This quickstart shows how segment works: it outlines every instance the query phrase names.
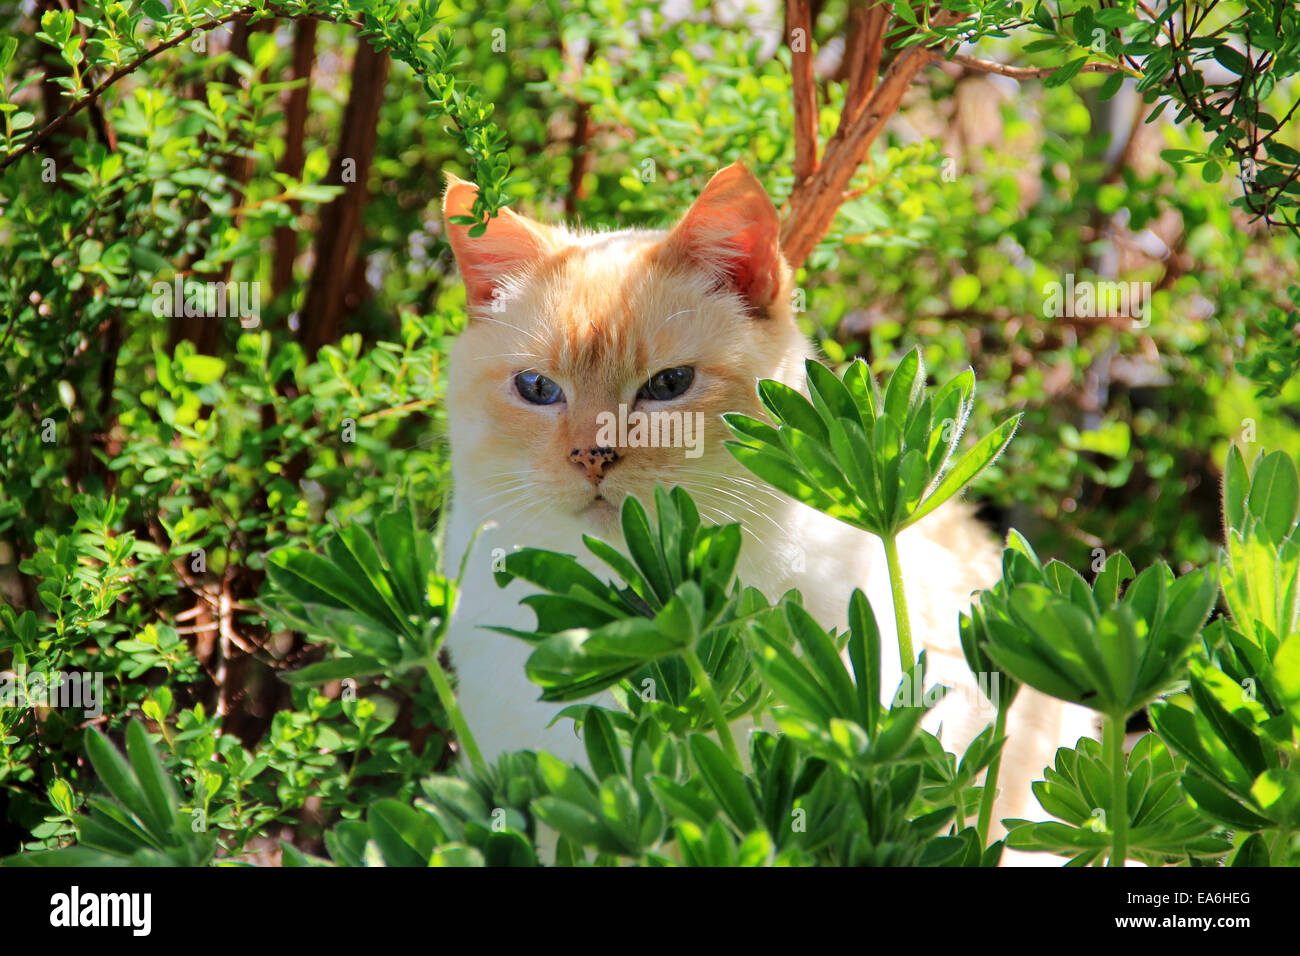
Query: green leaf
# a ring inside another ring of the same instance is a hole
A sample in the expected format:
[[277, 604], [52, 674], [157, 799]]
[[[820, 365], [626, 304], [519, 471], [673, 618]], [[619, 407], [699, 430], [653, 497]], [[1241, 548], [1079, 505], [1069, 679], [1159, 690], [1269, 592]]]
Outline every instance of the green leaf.
[[1234, 857], [1231, 866], [1236, 867], [1267, 867], [1271, 865], [1267, 845], [1260, 834], [1254, 833], [1247, 838], [1241, 845]]
[[308, 665], [295, 671], [281, 673], [280, 678], [292, 684], [322, 684], [344, 679], [371, 676], [387, 672], [391, 668], [375, 658], [356, 655], [347, 657], [340, 657]]
[[149, 740], [143, 723], [133, 719], [128, 726], [126, 736], [126, 750], [140, 788], [150, 809], [152, 821], [151, 828], [158, 835], [168, 834], [174, 826], [178, 815], [178, 802], [176, 793], [158, 755]]
[[770, 424], [750, 417], [740, 413], [724, 413], [723, 418], [733, 433], [744, 439], [742, 443], [759, 446], [766, 445], [776, 449], [781, 447], [778, 430]]
[[1135, 575], [1135, 570], [1130, 560], [1121, 552], [1116, 552], [1107, 558], [1102, 570], [1094, 581], [1092, 589], [1093, 596], [1098, 608], [1104, 610], [1114, 606], [1119, 600], [1122, 585]]
[[90, 728], [86, 738], [87, 755], [99, 780], [116, 800], [148, 828], [160, 834], [154, 825], [160, 821], [155, 820], [150, 805], [126, 760], [96, 728]]
[[837, 419], [848, 419], [862, 425], [862, 421], [857, 405], [848, 389], [838, 377], [828, 368], [815, 360], [809, 359], [805, 364], [810, 394], [815, 405], [828, 427]]
[[1254, 72], [1253, 62], [1236, 49], [1225, 42], [1215, 47], [1213, 54], [1214, 59], [1231, 72], [1239, 76], [1248, 76]]
[[1188, 796], [1199, 810], [1211, 818], [1235, 829], [1250, 830], [1264, 829], [1270, 826], [1269, 820], [1256, 814], [1225, 794], [1218, 787], [1194, 773], [1188, 772], [1182, 779], [1182, 785]]
[[744, 466], [760, 478], [794, 498], [820, 510], [826, 510], [834, 506], [834, 501], [782, 456], [729, 441], [725, 445], [734, 457]]
[[870, 432], [878, 415], [877, 408], [879, 403], [877, 398], [875, 381], [866, 363], [861, 359], [855, 359], [847, 368], [843, 377], [843, 382], [859, 412], [860, 420], [864, 430]]
[[833, 703], [836, 716], [849, 716], [856, 712], [856, 695], [854, 686], [847, 673], [834, 643], [813, 617], [801, 605], [794, 603], [785, 603], [785, 614], [791, 630], [804, 652], [804, 656], [829, 702]]
[[925, 370], [919, 347], [909, 351], [900, 362], [891, 376], [885, 390], [884, 403], [884, 414], [893, 419], [900, 429], [907, 423], [910, 411], [920, 400], [924, 392], [925, 382]]
[[720, 747], [703, 734], [691, 734], [688, 738], [688, 749], [706, 783], [730, 818], [742, 832], [748, 832], [758, 826], [753, 800], [746, 786], [745, 777], [733, 768]]
[[825, 423], [811, 402], [793, 388], [773, 379], [763, 379], [757, 384], [760, 401], [776, 421], [814, 437], [824, 445], [829, 439]]
[[1262, 773], [1255, 781], [1251, 789], [1251, 795], [1255, 802], [1271, 819], [1287, 830], [1294, 830], [1300, 823], [1300, 771], [1281, 768], [1270, 768]]
[[665, 602], [672, 597], [673, 588], [666, 562], [656, 535], [652, 532], [645, 509], [635, 497], [630, 496], [624, 500], [621, 515], [621, 526], [630, 555], [652, 589], [659, 602]]
[[1258, 464], [1252, 477], [1250, 493], [1247, 502], [1248, 510], [1258, 518], [1274, 543], [1279, 543], [1286, 538], [1295, 523], [1297, 510], [1300, 506], [1300, 478], [1289, 456], [1279, 451], [1268, 454]]
[[1272, 662], [1272, 670], [1275, 685], [1280, 697], [1279, 703], [1285, 708], [1294, 726], [1300, 727], [1300, 634], [1292, 634], [1280, 644]]
[[372, 836], [382, 853], [385, 861], [389, 866], [414, 867], [428, 867], [437, 843], [437, 834], [432, 819], [426, 814], [394, 799], [385, 798], [372, 804], [367, 819]]
[[626, 777], [627, 771], [624, 756], [613, 725], [606, 713], [597, 706], [588, 709], [583, 725], [583, 739], [586, 752], [592, 770], [598, 780], [611, 776]]
[[[581, 646], [583, 654], [599, 659], [606, 658], [616, 658], [641, 662], [678, 654], [689, 643], [682, 643], [682, 634], [673, 632], [672, 627], [659, 619], [654, 620], [638, 617], [616, 620], [590, 633]], [[683, 608], [683, 604], [670, 602], [669, 607]], [[681, 615], [690, 613], [682, 610]]]
[[1066, 84], [1076, 76], [1088, 61], [1088, 56], [1082, 56], [1069, 62], [1046, 77], [1043, 82], [1045, 87], [1051, 88]]
[[1022, 416], [1018, 414], [1004, 422], [963, 455], [909, 518], [907, 524], [914, 524], [959, 492], [972, 481], [1000, 455], [1012, 438]]
[[1242, 455], [1238, 447], [1234, 443], [1229, 450], [1225, 470], [1225, 483], [1223, 496], [1224, 514], [1227, 527], [1231, 529], [1242, 530], [1245, 515], [1246, 501], [1250, 491], [1250, 477]]
[[850, 640], [848, 645], [850, 660], [856, 679], [855, 690], [858, 708], [858, 720], [866, 729], [869, 736], [874, 738], [879, 722], [881, 706], [880, 701], [880, 634], [874, 613], [866, 596], [860, 589], [855, 589], [851, 597], [849, 607]]

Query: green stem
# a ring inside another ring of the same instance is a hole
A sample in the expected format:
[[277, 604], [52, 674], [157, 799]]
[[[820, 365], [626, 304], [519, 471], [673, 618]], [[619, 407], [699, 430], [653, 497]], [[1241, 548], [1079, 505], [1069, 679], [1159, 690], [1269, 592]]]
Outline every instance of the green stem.
[[742, 762], [727, 719], [707, 673], [693, 648], [688, 647], [683, 652], [683, 658], [699, 690], [710, 715], [724, 752], [737, 770], [743, 770]]
[[441, 704], [450, 719], [460, 745], [475, 771], [481, 774], [487, 772], [487, 766], [469, 727], [460, 709], [453, 690], [441, 666], [435, 658], [431, 657], [422, 661], [433, 683]]
[[896, 542], [896, 536], [889, 535], [882, 538], [886, 554], [891, 585], [901, 666], [904, 675], [916, 664], [912, 646], [910, 624], [903, 584], [902, 573]]
[[1110, 809], [1110, 827], [1113, 834], [1113, 844], [1108, 865], [1121, 867], [1126, 864], [1128, 832], [1126, 758], [1124, 753], [1125, 715], [1107, 715], [1104, 731], [1105, 742], [1111, 765], [1111, 775], [1112, 805]]
[[[1000, 749], [987, 768], [977, 824], [977, 831], [981, 849], [988, 847], [988, 838], [1002, 756]], [[1010, 702], [1000, 688], [999, 699], [994, 731], [994, 743], [1005, 736], [1005, 728]]]

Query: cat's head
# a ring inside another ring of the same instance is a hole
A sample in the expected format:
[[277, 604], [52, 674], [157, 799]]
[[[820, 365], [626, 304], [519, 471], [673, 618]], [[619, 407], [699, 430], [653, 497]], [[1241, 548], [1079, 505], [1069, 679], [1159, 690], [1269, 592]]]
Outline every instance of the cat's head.
[[790, 270], [779, 252], [777, 213], [760, 183], [739, 163], [718, 172], [680, 221], [670, 230], [591, 233], [544, 225], [503, 208], [480, 237], [450, 218], [469, 213], [477, 187], [451, 176], [443, 202], [449, 236], [467, 289], [470, 323], [450, 353], [448, 404], [457, 506], [517, 527], [568, 520], [594, 533], [613, 531], [623, 499], [631, 493], [650, 505], [655, 484], [685, 486], [708, 519], [751, 521], [771, 501], [722, 446], [730, 435], [720, 415], [734, 410], [761, 416], [755, 384], [764, 377], [800, 384], [809, 347], [792, 315]]

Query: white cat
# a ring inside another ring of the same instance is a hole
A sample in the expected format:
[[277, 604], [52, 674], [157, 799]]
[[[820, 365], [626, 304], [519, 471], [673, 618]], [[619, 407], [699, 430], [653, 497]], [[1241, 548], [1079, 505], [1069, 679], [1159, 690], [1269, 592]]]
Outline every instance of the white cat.
[[[520, 640], [481, 629], [482, 624], [532, 629], [533, 613], [517, 604], [528, 588], [520, 581], [501, 591], [491, 577], [502, 556], [523, 545], [575, 554], [602, 578], [609, 573], [581, 543], [584, 532], [619, 544], [618, 508], [629, 493], [650, 504], [655, 483], [689, 490], [707, 521], [741, 521], [745, 534], [738, 577], [773, 598], [798, 587], [810, 612], [826, 627], [846, 627], [848, 598], [856, 586], [865, 590], [880, 625], [884, 668], [882, 696], [891, 698], [901, 676], [885, 555], [880, 540], [781, 495], [744, 470], [722, 445], [730, 436], [720, 415], [733, 410], [762, 418], [755, 383], [767, 377], [804, 390], [804, 361], [814, 353], [791, 314], [791, 272], [779, 253], [777, 212], [758, 181], [739, 163], [720, 171], [673, 230], [582, 233], [542, 225], [505, 209], [477, 239], [449, 218], [468, 213], [477, 187], [452, 177], [443, 203], [450, 239], [466, 285], [472, 320], [451, 351], [447, 397], [454, 493], [445, 551], [453, 569], [481, 524], [495, 522], [477, 539], [447, 643], [466, 719], [488, 761], [509, 750], [545, 749], [567, 760], [585, 762], [585, 752], [568, 719], [549, 726], [563, 705], [541, 703], [523, 668], [532, 648]], [[958, 638], [958, 614], [969, 607], [972, 591], [991, 586], [1000, 577], [1000, 549], [963, 503], [953, 501], [898, 537], [916, 648], [928, 651], [927, 681], [955, 688], [925, 721], [958, 754], [996, 715], [964, 661]], [[1011, 711], [995, 818], [1043, 816], [1029, 788], [1058, 748], [1095, 733], [1092, 713], [1023, 688]], [[704, 436], [695, 458], [679, 447], [612, 448], [596, 439], [603, 414], [616, 414], [630, 410], [702, 413]]]

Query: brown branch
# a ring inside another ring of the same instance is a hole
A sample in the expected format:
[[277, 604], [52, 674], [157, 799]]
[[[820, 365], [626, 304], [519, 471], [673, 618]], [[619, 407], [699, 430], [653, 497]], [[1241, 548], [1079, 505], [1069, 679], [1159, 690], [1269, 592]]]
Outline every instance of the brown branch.
[[811, 0], [786, 0], [785, 13], [786, 41], [791, 51], [791, 67], [794, 103], [794, 125], [795, 147], [794, 174], [796, 184], [804, 182], [817, 170], [818, 122], [817, 92], [813, 70], [812, 43], [812, 19]]
[[[849, 183], [888, 120], [897, 110], [904, 94], [917, 74], [936, 58], [932, 52], [918, 45], [907, 48], [896, 56], [856, 117], [849, 121], [842, 120], [839, 128], [828, 143], [822, 162], [815, 175], [795, 183], [781, 231], [781, 248], [789, 264], [797, 270], [828, 230], [844, 198]], [[964, 19], [967, 14], [941, 10], [932, 20], [934, 26], [949, 26]]]
[[[344, 114], [338, 146], [328, 183], [344, 186], [344, 190], [323, 211], [317, 235], [316, 261], [309, 281], [302, 312], [301, 336], [305, 350], [313, 357], [322, 346], [337, 341], [345, 312], [348, 287], [363, 232], [363, 212], [368, 199], [368, 178], [378, 135], [378, 124], [390, 61], [386, 51], [376, 52], [365, 39], [359, 37], [354, 61], [351, 90]], [[345, 162], [351, 175], [347, 183], [342, 179]]]
[[[930, 51], [929, 55], [934, 62], [950, 62], [978, 72], [991, 73], [1018, 79], [1046, 78], [1064, 67], [1045, 67], [1041, 68], [1017, 67], [979, 59], [962, 54], [947, 55], [937, 51]], [[1080, 69], [1080, 73], [1098, 72], [1103, 73], [1125, 72], [1129, 73], [1134, 72], [1117, 64], [1095, 62], [1086, 64]]]
[[846, 46], [846, 57], [850, 58], [848, 77], [848, 84], [842, 116], [850, 122], [860, 113], [877, 81], [892, 4], [884, 1], [870, 7], [855, 6], [850, 13], [850, 34]]
[[[297, 25], [294, 38], [291, 78], [298, 85], [289, 92], [285, 109], [285, 152], [280, 165], [281, 172], [295, 179], [301, 178], [305, 160], [305, 131], [311, 87], [311, 77], [316, 48], [317, 23], [308, 19]], [[272, 297], [277, 298], [291, 287], [298, 246], [298, 231], [293, 225], [283, 225], [276, 228], [272, 277]], [[295, 218], [301, 210], [301, 202], [292, 199], [288, 205]]]
[[[575, 101], [574, 120], [574, 129], [570, 145], [571, 164], [568, 182], [568, 192], [564, 201], [566, 219], [573, 219], [577, 213], [578, 204], [586, 195], [584, 181], [591, 164], [590, 142], [595, 131], [591, 115], [591, 104], [579, 97]], [[589, 39], [585, 56], [582, 65], [574, 67], [574, 82], [580, 81], [583, 69], [594, 60], [597, 47], [594, 39]]]

